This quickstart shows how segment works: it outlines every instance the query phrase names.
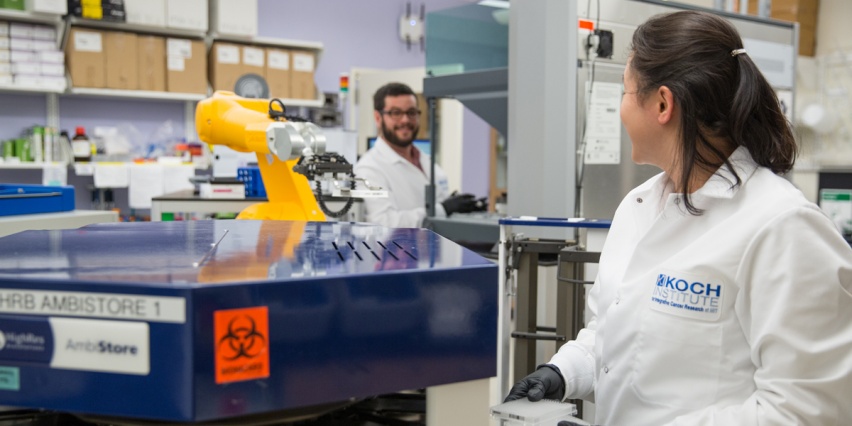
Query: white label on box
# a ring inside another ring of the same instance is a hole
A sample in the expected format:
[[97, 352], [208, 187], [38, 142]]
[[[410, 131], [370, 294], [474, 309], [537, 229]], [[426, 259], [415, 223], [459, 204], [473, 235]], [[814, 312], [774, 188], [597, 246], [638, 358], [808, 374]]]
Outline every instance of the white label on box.
[[288, 52], [276, 51], [268, 51], [268, 64], [269, 68], [284, 70], [288, 70], [290, 66], [290, 58]]
[[36, 62], [36, 53], [31, 51], [11, 51], [10, 61], [14, 63], [21, 62]]
[[240, 64], [239, 55], [239, 47], [230, 45], [217, 45], [217, 62], [223, 64]]
[[12, 22], [9, 26], [9, 33], [10, 37], [28, 38], [29, 39], [33, 38], [34, 30], [34, 26], [31, 24], [24, 24]]
[[307, 72], [314, 72], [314, 56], [310, 54], [293, 53], [293, 67], [294, 71]]
[[12, 69], [12, 74], [16, 74], [37, 75], [40, 73], [40, 68], [39, 64], [31, 63], [20, 62], [18, 63], [13, 63], [11, 67]]
[[11, 74], [11, 64], [7, 63], [0, 63], [0, 75], [6, 75]]
[[64, 52], [58, 51], [41, 51], [37, 53], [38, 61], [43, 63], [64, 64]]
[[33, 44], [33, 40], [30, 39], [12, 38], [10, 40], [10, 50], [30, 51], [34, 50]]
[[10, 40], [9, 38], [0, 36], [0, 49], [8, 50], [10, 47]]
[[59, 64], [42, 63], [40, 66], [40, 74], [46, 76], [64, 76], [65, 70], [63, 65]]
[[39, 26], [34, 26], [33, 39], [37, 40], [41, 40], [52, 41], [55, 43], [56, 39], [56, 31], [53, 27]]
[[39, 52], [40, 51], [51, 51], [56, 50], [56, 43], [52, 41], [38, 40], [33, 40], [32, 44], [33, 48], [32, 50]]
[[6, 22], [0, 22], [0, 36], [8, 36], [9, 32], [9, 24]]
[[11, 58], [10, 51], [8, 50], [4, 50], [0, 49], [0, 62], [9, 62]]
[[185, 71], [185, 59], [180, 56], [173, 56], [169, 55], [167, 62], [167, 69], [171, 71]]
[[86, 52], [102, 52], [102, 38], [101, 33], [75, 30], [74, 35], [74, 50]]
[[150, 337], [148, 324], [144, 322], [98, 320], [52, 317], [48, 319], [53, 333], [53, 351], [50, 368], [146, 375], [150, 372]]
[[248, 65], [259, 67], [264, 67], [264, 50], [260, 48], [248, 47], [243, 47], [243, 64]]
[[190, 40], [169, 38], [167, 41], [167, 55], [171, 57], [172, 56], [189, 59], [192, 57], [192, 46]]
[[[23, 289], [0, 288], [0, 313], [38, 315], [53, 315], [147, 321], [151, 322], [186, 323], [186, 300], [181, 297], [91, 292], [46, 291]], [[20, 301], [23, 303], [8, 303], [13, 300]]]

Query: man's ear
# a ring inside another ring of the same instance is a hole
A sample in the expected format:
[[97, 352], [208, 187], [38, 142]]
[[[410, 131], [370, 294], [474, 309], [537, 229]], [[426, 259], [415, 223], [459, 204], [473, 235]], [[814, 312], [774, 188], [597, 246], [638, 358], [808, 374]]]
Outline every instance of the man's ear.
[[660, 86], [657, 91], [655, 99], [658, 110], [657, 115], [658, 123], [662, 125], [669, 123], [674, 116], [674, 109], [675, 107], [673, 93], [667, 86]]

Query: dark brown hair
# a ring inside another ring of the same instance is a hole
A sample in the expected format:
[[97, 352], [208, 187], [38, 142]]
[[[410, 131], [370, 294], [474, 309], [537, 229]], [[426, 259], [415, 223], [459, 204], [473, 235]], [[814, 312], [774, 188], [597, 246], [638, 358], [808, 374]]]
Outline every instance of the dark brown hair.
[[402, 83], [392, 82], [383, 86], [376, 91], [373, 98], [374, 104], [374, 109], [377, 111], [383, 111], [385, 106], [385, 97], [394, 97], [404, 95], [411, 95], [416, 97], [416, 95], [410, 87]]
[[668, 87], [681, 111], [679, 127], [680, 183], [685, 206], [690, 213], [698, 215], [702, 212], [691, 203], [689, 183], [696, 166], [714, 173], [723, 163], [733, 172], [736, 180], [732, 185], [739, 185], [741, 180], [724, 154], [708, 141], [708, 137], [722, 138], [734, 145], [746, 147], [756, 162], [778, 174], [788, 172], [794, 164], [797, 148], [790, 126], [782, 111], [776, 94], [747, 53], [732, 55], [733, 50], [744, 48], [737, 29], [724, 19], [711, 13], [696, 11], [682, 11], [653, 17], [638, 27], [633, 36], [631, 50], [631, 70], [637, 79], [640, 97], [661, 86]]

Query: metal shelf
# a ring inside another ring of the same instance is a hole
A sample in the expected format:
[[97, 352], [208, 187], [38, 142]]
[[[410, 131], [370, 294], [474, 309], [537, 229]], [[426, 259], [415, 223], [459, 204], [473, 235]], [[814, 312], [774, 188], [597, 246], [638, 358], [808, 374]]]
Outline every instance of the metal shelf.
[[67, 23], [72, 26], [76, 26], [117, 31], [135, 32], [168, 36], [181, 37], [197, 39], [205, 39], [207, 36], [207, 31], [179, 29], [166, 27], [153, 26], [129, 23], [86, 19], [73, 16], [67, 16]]
[[152, 91], [132, 90], [104, 89], [95, 88], [71, 88], [69, 94], [74, 95], [97, 97], [128, 98], [139, 99], [177, 101], [199, 101], [206, 98], [207, 94], [165, 92]]
[[21, 22], [38, 23], [52, 25], [58, 25], [62, 20], [62, 16], [55, 14], [37, 13], [33, 12], [8, 9], [0, 9], [0, 20], [18, 21]]
[[53, 89], [40, 87], [30, 86], [26, 86], [18, 84], [14, 85], [0, 84], [0, 93], [11, 94], [48, 94], [53, 93], [60, 94], [65, 92], [65, 89]]
[[322, 42], [315, 42], [295, 40], [261, 37], [253, 37], [217, 34], [213, 34], [211, 37], [213, 41], [220, 41], [276, 47], [291, 48], [320, 51], [324, 48]]

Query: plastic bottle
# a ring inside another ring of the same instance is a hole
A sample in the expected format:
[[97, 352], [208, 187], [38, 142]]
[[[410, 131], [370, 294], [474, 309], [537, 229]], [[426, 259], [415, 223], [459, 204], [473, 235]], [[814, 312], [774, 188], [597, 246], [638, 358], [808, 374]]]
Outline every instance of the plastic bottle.
[[76, 127], [75, 134], [71, 143], [75, 162], [86, 162], [91, 161], [92, 153], [92, 145], [90, 140], [86, 134], [84, 127]]

